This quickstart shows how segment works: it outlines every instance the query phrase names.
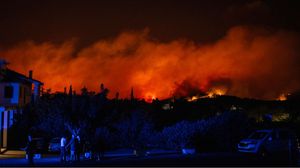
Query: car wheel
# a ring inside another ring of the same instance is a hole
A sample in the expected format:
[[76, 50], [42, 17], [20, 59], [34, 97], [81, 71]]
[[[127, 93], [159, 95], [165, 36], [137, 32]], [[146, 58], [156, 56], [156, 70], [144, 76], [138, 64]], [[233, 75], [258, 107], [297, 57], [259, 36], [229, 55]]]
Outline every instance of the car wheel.
[[263, 148], [259, 150], [258, 154], [258, 158], [261, 159], [266, 159], [268, 155], [267, 151]]

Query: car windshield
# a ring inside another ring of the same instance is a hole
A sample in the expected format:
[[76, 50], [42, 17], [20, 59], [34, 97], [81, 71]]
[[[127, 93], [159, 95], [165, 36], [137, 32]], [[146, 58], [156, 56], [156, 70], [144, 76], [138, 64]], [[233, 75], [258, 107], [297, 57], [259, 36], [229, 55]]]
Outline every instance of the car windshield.
[[249, 139], [262, 139], [266, 136], [268, 132], [255, 132], [249, 136]]
[[55, 138], [50, 141], [52, 143], [59, 143], [60, 139], [59, 138]]

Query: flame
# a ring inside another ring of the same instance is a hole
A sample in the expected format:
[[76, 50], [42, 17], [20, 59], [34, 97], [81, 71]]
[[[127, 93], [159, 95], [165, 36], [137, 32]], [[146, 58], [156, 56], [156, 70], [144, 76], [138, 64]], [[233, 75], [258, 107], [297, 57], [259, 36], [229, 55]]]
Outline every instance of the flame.
[[[113, 98], [116, 92], [120, 92], [120, 98], [130, 98], [130, 88], [134, 88], [135, 97], [150, 100], [154, 98], [164, 99], [175, 95], [184, 96], [200, 95], [207, 92], [210, 96], [228, 94], [237, 96], [267, 99], [274, 99], [285, 90], [292, 92], [300, 88], [299, 66], [295, 64], [300, 62], [299, 58], [300, 48], [299, 34], [291, 32], [282, 31], [272, 32], [260, 29], [238, 26], [230, 29], [225, 36], [216, 41], [209, 44], [203, 44], [183, 39], [166, 42], [161, 42], [150, 37], [148, 30], [137, 32], [124, 32], [114, 38], [106, 39], [101, 39], [93, 44], [80, 49], [76, 48], [76, 41], [70, 40], [60, 44], [56, 44], [49, 42], [38, 43], [31, 41], [25, 41], [9, 48], [0, 50], [0, 56], [10, 62], [9, 68], [25, 74], [30, 70], [33, 70], [33, 77], [45, 83], [45, 89], [50, 88], [54, 91], [62, 91], [71, 84], [78, 93], [84, 85], [90, 90], [99, 92], [101, 82], [110, 90], [108, 97]], [[223, 87], [227, 90], [213, 89]]]
[[188, 97], [187, 100], [188, 102], [192, 102], [197, 100], [201, 97], [197, 96], [191, 96], [193, 97]]
[[215, 88], [214, 88], [210, 90], [207, 95], [208, 95], [209, 98], [213, 98], [217, 96], [225, 95], [226, 93], [225, 89]]
[[214, 97], [224, 95], [226, 94], [226, 90], [225, 89], [217, 88], [212, 88], [208, 93], [207, 91], [207, 95], [200, 96], [198, 95], [192, 96], [187, 98], [187, 101], [190, 102], [197, 101], [198, 99], [207, 98], [216, 98]]
[[151, 93], [152, 92], [147, 92], [144, 97], [146, 102], [151, 103], [154, 99], [155, 101], [156, 97], [155, 94]]
[[290, 95], [288, 94], [280, 94], [278, 98], [276, 99], [279, 101], [286, 101], [287, 99], [287, 95]]

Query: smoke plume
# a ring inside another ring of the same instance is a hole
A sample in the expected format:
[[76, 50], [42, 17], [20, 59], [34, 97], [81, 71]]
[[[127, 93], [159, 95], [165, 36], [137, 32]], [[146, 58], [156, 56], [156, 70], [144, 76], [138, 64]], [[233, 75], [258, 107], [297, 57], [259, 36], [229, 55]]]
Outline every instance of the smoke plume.
[[25, 74], [32, 69], [34, 78], [44, 82], [46, 88], [50, 88], [55, 91], [63, 91], [64, 87], [72, 84], [73, 88], [78, 91], [85, 86], [90, 90], [99, 91], [101, 82], [110, 90], [109, 96], [114, 97], [115, 93], [119, 92], [121, 97], [129, 97], [131, 88], [134, 88], [135, 97], [144, 98], [167, 98], [174, 95], [188, 96], [197, 92], [206, 92], [215, 87], [226, 90], [226, 94], [238, 96], [265, 99], [274, 99], [283, 93], [290, 93], [300, 88], [299, 66], [300, 62], [299, 55], [300, 45], [299, 34], [285, 31], [269, 31], [262, 29], [240, 26], [231, 28], [223, 38], [211, 44], [199, 44], [185, 39], [163, 42], [151, 39], [148, 30], [133, 32], [124, 32], [114, 38], [100, 40], [91, 45], [79, 50], [76, 47], [76, 41], [70, 40], [60, 44], [54, 44], [49, 42], [39, 43], [27, 41], [0, 51], [0, 56], [10, 62], [9, 68]]

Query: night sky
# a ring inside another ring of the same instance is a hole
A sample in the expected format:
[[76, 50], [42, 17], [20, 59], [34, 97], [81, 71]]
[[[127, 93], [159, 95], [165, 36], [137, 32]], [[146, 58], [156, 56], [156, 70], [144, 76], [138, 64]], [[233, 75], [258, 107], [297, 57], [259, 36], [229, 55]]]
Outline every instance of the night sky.
[[80, 39], [80, 45], [87, 45], [99, 39], [114, 36], [121, 32], [129, 30], [140, 30], [145, 28], [149, 28], [151, 37], [163, 41], [167, 41], [180, 38], [185, 38], [199, 42], [210, 42], [218, 39], [224, 35], [229, 28], [238, 25], [246, 25], [263, 26], [269, 29], [279, 29], [299, 31], [300, 25], [299, 19], [300, 13], [300, 2], [296, 0], [280, 0], [252, 1], [230, 0], [222, 1], [180, 0], [104, 0], [16, 0], [1, 0], [0, 5], [0, 46], [8, 46], [26, 40], [33, 40], [37, 42], [50, 41], [55, 42], [61, 42], [73, 38]]

